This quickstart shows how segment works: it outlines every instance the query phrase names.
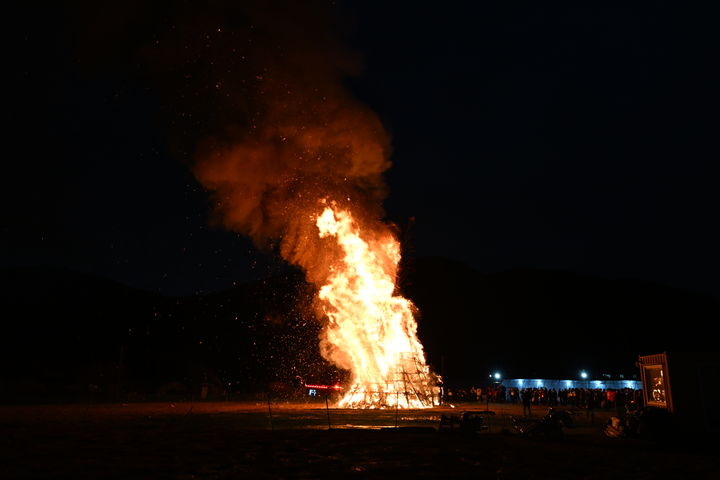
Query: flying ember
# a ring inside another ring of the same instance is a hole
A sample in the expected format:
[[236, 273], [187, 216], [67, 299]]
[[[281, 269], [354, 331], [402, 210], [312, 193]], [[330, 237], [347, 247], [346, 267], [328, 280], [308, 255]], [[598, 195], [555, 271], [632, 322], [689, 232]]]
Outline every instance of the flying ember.
[[426, 408], [437, 404], [439, 391], [437, 385], [439, 378], [431, 373], [426, 363], [423, 347], [417, 337], [417, 324], [413, 315], [413, 304], [409, 300], [395, 294], [395, 283], [400, 257], [400, 244], [389, 231], [377, 236], [363, 232], [350, 213], [331, 204], [317, 218], [316, 224], [321, 238], [334, 238], [342, 252], [341, 260], [331, 267], [330, 276], [319, 292], [320, 306], [328, 318], [328, 324], [323, 333], [323, 354], [338, 365], [351, 370], [352, 380], [348, 393], [339, 401], [339, 406], [353, 408]]

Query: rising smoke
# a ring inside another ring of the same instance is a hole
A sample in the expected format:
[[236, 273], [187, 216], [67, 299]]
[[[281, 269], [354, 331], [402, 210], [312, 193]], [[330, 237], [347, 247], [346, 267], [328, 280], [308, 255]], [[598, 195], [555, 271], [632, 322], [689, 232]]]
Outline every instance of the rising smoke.
[[[217, 218], [226, 227], [250, 236], [258, 246], [278, 245], [282, 258], [305, 269], [309, 281], [318, 285], [325, 281], [333, 258], [319, 239], [313, 217], [320, 214], [320, 199], [328, 199], [340, 205], [351, 205], [355, 215], [363, 223], [376, 223], [370, 230], [385, 231], [386, 227], [378, 221], [385, 190], [382, 174], [389, 166], [389, 138], [376, 114], [354, 99], [343, 83], [344, 76], [358, 71], [356, 58], [351, 52], [341, 49], [339, 41], [331, 34], [331, 16], [308, 16], [306, 8], [291, 7], [271, 15], [266, 9], [250, 9], [251, 27], [242, 33], [248, 34], [252, 48], [237, 49], [246, 78], [238, 79], [240, 100], [233, 97], [226, 109], [236, 105], [237, 120], [204, 139], [197, 153], [194, 173], [201, 184], [211, 192]], [[223, 82], [218, 87], [232, 91], [233, 86]]]
[[[389, 137], [376, 114], [353, 98], [343, 81], [360, 70], [357, 56], [342, 46], [338, 19], [324, 2], [209, 3], [206, 10], [173, 5], [171, 9], [156, 9], [140, 17], [154, 20], [134, 25], [140, 33], [146, 65], [152, 65], [163, 100], [161, 109], [172, 116], [171, 127], [176, 143], [175, 151], [192, 162], [192, 171], [201, 185], [211, 193], [214, 219], [222, 226], [250, 237], [258, 247], [275, 249], [287, 262], [301, 267], [318, 292], [315, 307], [325, 321], [320, 341], [321, 354], [335, 365], [351, 370], [353, 388], [348, 405], [387, 406], [397, 402], [411, 404], [407, 394], [401, 402], [399, 389], [411, 384], [420, 404], [428, 407], [432, 389], [410, 301], [394, 295], [400, 248], [388, 226], [381, 221], [385, 188], [382, 175], [389, 167]], [[111, 37], [106, 41], [83, 44], [109, 46], [126, 42]], [[416, 379], [397, 377], [401, 372], [415, 372]], [[109, 15], [108, 19], [122, 21], [122, 15]], [[319, 217], [324, 217], [324, 230], [320, 229]], [[136, 9], [154, 8], [137, 3]]]

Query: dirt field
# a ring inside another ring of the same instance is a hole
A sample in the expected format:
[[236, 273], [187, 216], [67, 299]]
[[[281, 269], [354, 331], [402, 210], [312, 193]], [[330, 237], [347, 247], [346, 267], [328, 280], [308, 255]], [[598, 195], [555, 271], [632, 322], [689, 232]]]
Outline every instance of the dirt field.
[[204, 403], [0, 407], [0, 479], [101, 478], [120, 479], [331, 478], [479, 478], [498, 479], [567, 478], [652, 480], [657, 478], [720, 479], [720, 464], [715, 446], [683, 440], [669, 444], [644, 440], [608, 439], [599, 432], [609, 413], [599, 412], [592, 425], [583, 413], [575, 415], [577, 427], [566, 431], [565, 439], [553, 442], [523, 439], [511, 433], [509, 416], [522, 413], [509, 405], [490, 405], [497, 414], [490, 419], [490, 430], [474, 436], [436, 431], [441, 414], [485, 409], [485, 404], [419, 411], [366, 411], [331, 409], [328, 428], [328, 412], [319, 405], [272, 405], [269, 412], [266, 404]]

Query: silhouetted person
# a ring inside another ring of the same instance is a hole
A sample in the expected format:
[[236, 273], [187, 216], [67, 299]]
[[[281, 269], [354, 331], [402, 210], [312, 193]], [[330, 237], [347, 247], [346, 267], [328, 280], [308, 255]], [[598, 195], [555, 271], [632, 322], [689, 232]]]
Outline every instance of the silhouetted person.
[[531, 416], [531, 392], [530, 392], [526, 389], [521, 392], [522, 403], [523, 405], [523, 415], [526, 416]]
[[594, 418], [595, 402], [596, 404], [594, 395], [591, 394], [587, 396], [585, 408], [586, 408], [586, 419], [587, 419], [592, 423], [590, 424], [594, 424]]
[[624, 419], [626, 412], [626, 392], [623, 390], [619, 390], [616, 392], [615, 405], [616, 413], [619, 418]]

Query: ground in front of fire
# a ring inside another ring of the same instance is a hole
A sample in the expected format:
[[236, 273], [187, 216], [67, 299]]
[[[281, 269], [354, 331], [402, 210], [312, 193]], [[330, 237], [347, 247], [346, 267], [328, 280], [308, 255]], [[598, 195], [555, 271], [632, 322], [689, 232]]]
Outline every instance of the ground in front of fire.
[[[562, 439], [525, 438], [512, 428], [513, 417], [523, 416], [521, 404], [473, 402], [422, 410], [374, 410], [326, 409], [323, 403], [298, 404], [258, 402], [203, 402], [1, 407], [0, 416], [4, 432], [2, 477], [7, 478], [223, 478], [452, 478], [615, 478], [677, 478], [681, 475], [696, 479], [717, 478], [717, 461], [710, 444], [699, 443], [691, 437], [656, 439], [617, 439], [603, 435], [601, 430], [615, 410], [596, 410], [592, 417], [582, 410], [560, 406], [574, 417], [574, 428], [566, 428]], [[487, 428], [474, 431], [440, 427], [443, 418], [469, 411], [485, 411], [488, 407], [494, 414], [485, 414]], [[532, 406], [531, 416], [537, 420], [547, 413], [547, 407]]]

